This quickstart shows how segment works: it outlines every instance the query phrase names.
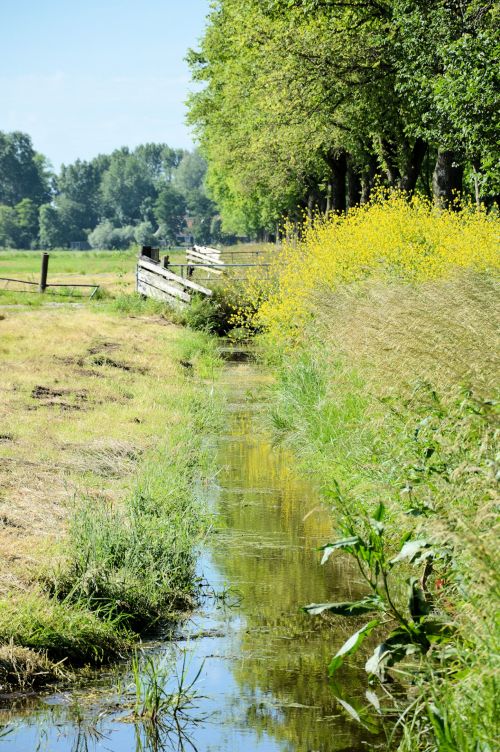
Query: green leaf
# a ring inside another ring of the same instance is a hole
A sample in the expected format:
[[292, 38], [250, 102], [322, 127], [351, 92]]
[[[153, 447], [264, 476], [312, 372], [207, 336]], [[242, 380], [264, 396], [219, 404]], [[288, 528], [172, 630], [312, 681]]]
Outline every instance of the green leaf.
[[414, 561], [420, 553], [426, 549], [430, 548], [430, 542], [424, 539], [414, 539], [416, 540], [406, 541], [397, 556], [393, 558], [390, 562], [391, 565], [404, 560], [410, 560], [410, 562]]
[[339, 549], [343, 549], [350, 548], [360, 542], [359, 536], [354, 536], [348, 538], [342, 539], [333, 543], [329, 543], [319, 549], [323, 551], [323, 556], [321, 562], [322, 565], [328, 560], [330, 556], [335, 550]]
[[372, 674], [378, 677], [382, 681], [384, 677], [384, 673], [385, 663], [384, 658], [388, 659], [390, 650], [386, 643], [380, 643], [375, 649], [373, 655], [365, 662], [365, 670], [368, 674]]
[[329, 664], [329, 671], [330, 677], [342, 664], [345, 656], [354, 654], [366, 639], [380, 622], [379, 620], [372, 620], [351, 636], [338, 651]]
[[377, 646], [372, 655], [365, 664], [365, 671], [369, 674], [377, 676], [381, 682], [385, 680], [385, 669], [393, 665], [403, 659], [403, 658], [419, 649], [413, 642], [411, 635], [406, 630], [400, 629], [396, 629], [388, 635], [385, 641]]
[[370, 690], [365, 691], [365, 695], [369, 703], [374, 707], [377, 712], [377, 713], [381, 714], [381, 707], [379, 699], [376, 693]]
[[349, 602], [328, 603], [318, 604], [312, 604], [305, 606], [302, 610], [311, 615], [318, 615], [326, 611], [339, 615], [354, 616], [384, 608], [384, 604], [381, 598], [376, 597], [368, 597], [359, 601]]
[[339, 703], [353, 719], [360, 723], [362, 722], [360, 716], [356, 710], [349, 703], [342, 699], [337, 697], [336, 699]]

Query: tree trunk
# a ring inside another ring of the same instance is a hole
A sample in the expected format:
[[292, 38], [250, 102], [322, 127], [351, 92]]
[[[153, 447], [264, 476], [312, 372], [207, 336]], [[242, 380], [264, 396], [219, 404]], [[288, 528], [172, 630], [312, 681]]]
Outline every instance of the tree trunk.
[[313, 191], [312, 190], [308, 193], [307, 204], [307, 215], [309, 220], [312, 221], [314, 213], [315, 201], [315, 195]]
[[331, 155], [327, 161], [331, 171], [329, 185], [329, 200], [330, 210], [336, 213], [341, 213], [346, 211], [346, 186], [347, 164], [346, 152], [341, 152], [335, 156]]
[[405, 173], [402, 177], [400, 183], [400, 189], [410, 195], [412, 195], [415, 190], [417, 181], [421, 170], [427, 149], [427, 144], [422, 138], [418, 137], [415, 142], [407, 164]]
[[481, 204], [481, 199], [480, 176], [480, 171], [481, 167], [479, 158], [475, 158], [472, 160], [473, 176], [475, 196], [475, 200], [478, 208]]
[[361, 205], [365, 204], [369, 202], [375, 182], [375, 178], [377, 174], [378, 164], [376, 156], [373, 153], [369, 158], [365, 169], [363, 172], [361, 179]]
[[352, 163], [352, 159], [348, 156], [347, 165], [347, 205], [349, 209], [359, 205], [361, 201], [362, 191], [361, 177], [359, 172]]
[[388, 182], [390, 187], [398, 187], [401, 177], [400, 171], [397, 162], [397, 146], [392, 142], [382, 139], [380, 143], [381, 145], [381, 150]]
[[433, 175], [433, 187], [434, 203], [439, 207], [444, 209], [449, 208], [458, 208], [460, 197], [462, 192], [463, 168], [455, 162], [455, 153], [449, 149], [444, 151], [439, 151]]

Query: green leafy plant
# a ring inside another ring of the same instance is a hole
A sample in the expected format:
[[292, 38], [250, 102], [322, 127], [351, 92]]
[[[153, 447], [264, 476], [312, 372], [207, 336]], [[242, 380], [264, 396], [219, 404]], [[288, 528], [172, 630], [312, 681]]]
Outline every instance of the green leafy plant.
[[[350, 517], [344, 524], [345, 537], [322, 547], [324, 564], [335, 551], [343, 550], [354, 558], [361, 574], [372, 592], [360, 600], [351, 602], [310, 604], [303, 609], [312, 616], [326, 612], [347, 616], [358, 616], [362, 614], [378, 614], [354, 633], [337, 652], [329, 664], [329, 672], [332, 676], [343, 663], [345, 658], [354, 654], [377, 627], [390, 624], [391, 628], [366, 662], [365, 669], [370, 676], [376, 677], [382, 682], [386, 680], [386, 670], [411, 655], [425, 655], [432, 645], [447, 643], [454, 632], [448, 619], [433, 608], [433, 602], [425, 581], [434, 557], [444, 555], [429, 540], [422, 538], [412, 538], [412, 532], [405, 532], [399, 542], [399, 552], [392, 558], [388, 552], [384, 526], [385, 506], [381, 502], [372, 517], [367, 519], [363, 532], [359, 531], [360, 524]], [[394, 570], [405, 563], [424, 564], [424, 573], [421, 579], [412, 576], [407, 579], [408, 590], [406, 604], [396, 595], [397, 585], [394, 581]]]
[[[132, 671], [134, 682], [135, 698], [134, 718], [149, 722], [154, 725], [167, 726], [172, 722], [186, 721], [188, 712], [196, 707], [197, 703], [202, 697], [195, 686], [199, 679], [203, 668], [203, 662], [199, 667], [192, 679], [188, 679], [189, 665], [185, 651], [179, 667], [174, 667], [164, 658], [142, 652], [136, 653], [132, 660]], [[167, 688], [172, 684], [172, 678], [175, 686], [171, 689]]]

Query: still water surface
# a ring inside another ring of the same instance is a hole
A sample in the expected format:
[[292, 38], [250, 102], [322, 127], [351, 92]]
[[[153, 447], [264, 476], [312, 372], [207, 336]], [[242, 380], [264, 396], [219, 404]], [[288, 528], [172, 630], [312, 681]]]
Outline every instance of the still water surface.
[[[359, 596], [363, 589], [346, 560], [338, 559], [321, 568], [317, 548], [331, 537], [331, 519], [308, 480], [301, 478], [292, 455], [273, 446], [259, 428], [257, 417], [263, 405], [257, 398], [264, 378], [256, 365], [247, 363], [231, 363], [225, 368], [229, 410], [227, 434], [218, 439], [220, 474], [208, 492], [217, 515], [217, 529], [199, 560], [199, 571], [206, 583], [206, 595], [197, 611], [184, 623], [172, 640], [153, 640], [144, 647], [161, 665], [170, 667], [169, 690], [175, 690], [183, 661], [190, 679], [202, 668], [194, 689], [193, 705], [179, 725], [168, 722], [166, 728], [155, 731], [129, 721], [133, 699], [129, 665], [100, 672], [98, 679], [65, 693], [19, 700], [18, 707], [0, 708], [0, 722], [7, 734], [0, 737], [0, 750], [7, 752], [148, 752], [192, 750], [199, 752], [346, 752], [374, 749], [369, 733], [342, 714], [327, 677], [326, 666], [330, 658], [353, 630], [352, 623], [339, 619], [331, 624], [300, 612], [300, 605], [328, 600], [348, 600]], [[341, 675], [350, 696], [362, 696], [363, 676], [354, 669]]]

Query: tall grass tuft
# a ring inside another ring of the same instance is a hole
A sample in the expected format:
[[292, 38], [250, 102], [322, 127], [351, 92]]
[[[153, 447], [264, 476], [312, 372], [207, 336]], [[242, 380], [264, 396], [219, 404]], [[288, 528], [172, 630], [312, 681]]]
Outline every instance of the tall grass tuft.
[[56, 575], [54, 588], [59, 597], [85, 605], [93, 612], [113, 615], [124, 626], [138, 630], [150, 626], [161, 617], [166, 618], [176, 610], [189, 608], [195, 596], [194, 579], [195, 551], [206, 526], [206, 512], [198, 490], [202, 473], [210, 470], [210, 456], [201, 428], [206, 432], [216, 421], [217, 407], [215, 401], [197, 396], [186, 411], [184, 422], [172, 428], [143, 466], [134, 488], [121, 504], [101, 503], [97, 507], [93, 498], [77, 500], [70, 520], [67, 565]]

